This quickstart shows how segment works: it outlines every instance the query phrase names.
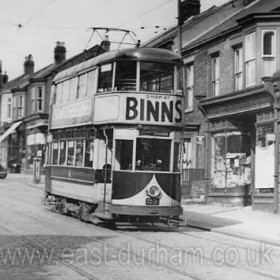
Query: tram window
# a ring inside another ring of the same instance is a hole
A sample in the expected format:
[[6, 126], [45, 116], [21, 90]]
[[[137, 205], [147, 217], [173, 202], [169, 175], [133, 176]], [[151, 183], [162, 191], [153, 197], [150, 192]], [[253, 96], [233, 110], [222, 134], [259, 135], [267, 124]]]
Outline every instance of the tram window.
[[58, 165], [58, 142], [53, 142], [52, 147], [52, 164], [56, 165], [57, 163]]
[[130, 170], [132, 169], [132, 165], [133, 145], [133, 141], [131, 140], [117, 140], [116, 143], [116, 158], [115, 167], [118, 171], [118, 169], [123, 170]]
[[93, 158], [94, 148], [94, 144], [92, 140], [86, 140], [85, 149], [85, 161], [84, 166], [87, 167], [93, 167]]
[[59, 161], [59, 165], [65, 165], [66, 163], [66, 141], [60, 141], [60, 154]]
[[113, 68], [112, 62], [111, 64], [110, 64], [106, 64], [99, 67], [98, 82], [98, 92], [104, 92], [111, 91], [112, 89]]
[[56, 94], [55, 103], [60, 103], [62, 100], [62, 83], [60, 83], [56, 85]]
[[174, 91], [174, 65], [159, 63], [140, 62], [140, 91], [158, 92], [173, 93]]
[[118, 61], [116, 64], [116, 77], [115, 84], [116, 90], [125, 91], [135, 91], [136, 89], [136, 61]]
[[95, 70], [88, 72], [87, 82], [86, 91], [86, 95], [89, 96], [94, 94], [96, 89], [96, 77], [97, 71]]
[[86, 84], [86, 74], [83, 74], [79, 76], [78, 79], [78, 85], [77, 94], [77, 98], [80, 98], [85, 96]]
[[138, 138], [136, 148], [136, 170], [145, 170], [166, 171], [170, 171], [170, 159], [171, 141], [169, 140], [158, 139]]
[[77, 89], [78, 81], [77, 77], [73, 77], [75, 78], [70, 79], [70, 85], [69, 96], [69, 100], [71, 101], [75, 100], [77, 93]]
[[75, 142], [73, 141], [68, 141], [68, 146], [67, 161], [67, 165], [69, 166], [73, 166], [74, 164], [74, 158]]
[[62, 102], [66, 102], [68, 101], [69, 93], [69, 80], [67, 80], [63, 82], [62, 85]]
[[76, 143], [76, 153], [75, 162], [75, 166], [81, 167], [83, 166], [84, 156], [84, 141], [82, 140], [77, 140]]

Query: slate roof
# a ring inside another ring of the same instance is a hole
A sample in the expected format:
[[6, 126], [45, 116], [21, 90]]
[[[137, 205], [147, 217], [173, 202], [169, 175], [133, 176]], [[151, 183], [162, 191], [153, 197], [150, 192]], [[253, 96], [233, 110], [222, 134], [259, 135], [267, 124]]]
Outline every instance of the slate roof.
[[[256, 0], [249, 5], [244, 7], [240, 7], [237, 10], [227, 17], [225, 17], [219, 21], [217, 21], [217, 24], [209, 28], [205, 33], [201, 34], [196, 38], [188, 42], [184, 45], [184, 49], [189, 49], [194, 47], [202, 43], [218, 37], [228, 32], [238, 28], [239, 24], [238, 21], [243, 18], [251, 14], [262, 13], [267, 12], [271, 12], [280, 8], [280, 0]], [[222, 10], [215, 12], [215, 16], [219, 11], [219, 14]], [[232, 1], [230, 2], [232, 6]]]

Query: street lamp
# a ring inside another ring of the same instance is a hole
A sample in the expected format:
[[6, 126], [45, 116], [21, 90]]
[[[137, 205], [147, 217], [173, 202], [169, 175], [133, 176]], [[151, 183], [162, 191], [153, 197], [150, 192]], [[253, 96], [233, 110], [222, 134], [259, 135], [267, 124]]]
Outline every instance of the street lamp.
[[279, 211], [279, 188], [278, 183], [279, 177], [278, 173], [279, 163], [280, 158], [278, 154], [279, 154], [279, 126], [280, 94], [280, 69], [275, 72], [271, 78], [264, 79], [264, 84], [266, 91], [270, 94], [273, 99], [273, 108], [274, 128], [275, 141], [274, 162], [274, 192], [275, 190], [274, 197], [274, 213], [278, 213]]

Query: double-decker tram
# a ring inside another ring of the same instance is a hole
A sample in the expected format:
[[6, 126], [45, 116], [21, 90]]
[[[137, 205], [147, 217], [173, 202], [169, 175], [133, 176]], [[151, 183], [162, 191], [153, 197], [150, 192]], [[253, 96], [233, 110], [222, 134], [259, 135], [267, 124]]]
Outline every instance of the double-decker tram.
[[65, 212], [70, 211], [83, 220], [92, 220], [96, 218], [112, 221], [156, 221], [162, 218], [178, 217], [182, 212], [180, 201], [180, 184], [182, 133], [184, 124], [183, 105], [182, 61], [179, 56], [168, 50], [145, 48], [129, 48], [105, 53], [59, 73], [54, 80], [51, 104], [50, 122], [48, 140], [48, 162], [46, 169], [45, 199], [52, 202], [58, 210]]

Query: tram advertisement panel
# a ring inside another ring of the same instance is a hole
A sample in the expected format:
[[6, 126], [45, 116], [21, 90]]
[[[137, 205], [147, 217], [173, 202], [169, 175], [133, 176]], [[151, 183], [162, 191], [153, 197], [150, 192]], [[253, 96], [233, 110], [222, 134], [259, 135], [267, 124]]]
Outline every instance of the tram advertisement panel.
[[106, 122], [121, 123], [158, 124], [159, 125], [182, 126], [183, 122], [183, 97], [179, 96], [160, 94], [130, 94], [120, 93], [122, 94], [104, 95], [96, 96], [94, 110], [94, 123], [98, 124]]
[[90, 98], [85, 99], [69, 103], [68, 104], [54, 105], [52, 109], [51, 124], [51, 128], [58, 128], [77, 125], [82, 125], [90, 123], [92, 123], [92, 98]]

